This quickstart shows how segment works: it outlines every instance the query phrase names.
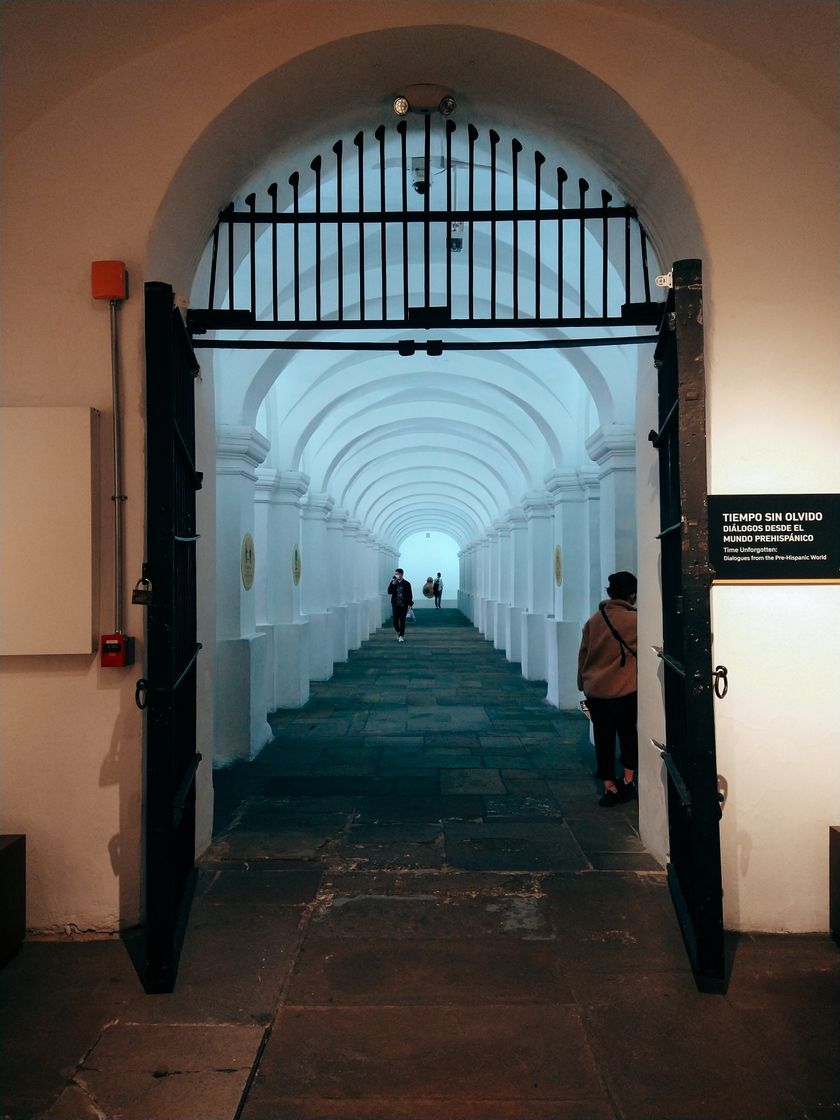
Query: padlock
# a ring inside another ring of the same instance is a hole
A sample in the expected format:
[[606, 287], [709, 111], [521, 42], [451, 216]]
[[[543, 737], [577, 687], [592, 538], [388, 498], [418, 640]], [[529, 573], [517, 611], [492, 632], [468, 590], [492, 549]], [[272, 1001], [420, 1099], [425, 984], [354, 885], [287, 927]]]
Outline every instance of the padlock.
[[152, 585], [150, 579], [143, 577], [137, 581], [132, 593], [131, 600], [133, 605], [149, 606], [152, 602]]

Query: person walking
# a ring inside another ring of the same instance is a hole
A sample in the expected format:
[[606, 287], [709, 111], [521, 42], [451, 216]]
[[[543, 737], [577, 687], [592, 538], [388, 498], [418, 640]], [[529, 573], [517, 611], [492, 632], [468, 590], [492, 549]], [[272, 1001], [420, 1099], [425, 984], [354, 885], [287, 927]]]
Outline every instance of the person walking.
[[443, 587], [443, 583], [441, 573], [438, 572], [433, 584], [435, 606], [437, 609], [441, 609], [441, 602]]
[[410, 582], [404, 579], [404, 572], [403, 568], [397, 568], [385, 592], [391, 597], [393, 625], [397, 635], [398, 642], [404, 642], [405, 627], [407, 611], [413, 606], [413, 596]]
[[[598, 777], [603, 783], [603, 793], [598, 803], [606, 808], [638, 797], [634, 781], [638, 760], [637, 706], [637, 579], [632, 573], [624, 571], [609, 575], [606, 598], [584, 625], [578, 659], [578, 686], [585, 695], [592, 724]], [[619, 761], [624, 770], [623, 781], [616, 781], [615, 737], [620, 745]]]

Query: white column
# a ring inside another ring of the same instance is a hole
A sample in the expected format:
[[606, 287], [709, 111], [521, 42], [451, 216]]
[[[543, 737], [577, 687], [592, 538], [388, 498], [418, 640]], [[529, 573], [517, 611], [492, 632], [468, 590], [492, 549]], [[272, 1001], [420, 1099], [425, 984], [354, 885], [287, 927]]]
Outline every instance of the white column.
[[600, 572], [599, 587], [603, 588], [610, 573], [620, 570], [629, 570], [636, 574], [637, 562], [635, 502], [636, 476], [635, 433], [632, 428], [620, 425], [611, 425], [597, 429], [586, 441], [586, 450], [599, 469], [600, 495]]
[[345, 560], [343, 573], [345, 578], [344, 588], [348, 611], [348, 641], [350, 650], [360, 648], [362, 640], [362, 613], [358, 590], [358, 576], [359, 560], [357, 542], [357, 534], [362, 525], [359, 521], [348, 519], [345, 523], [343, 529], [344, 554]]
[[524, 510], [518, 506], [507, 511], [506, 518], [511, 527], [510, 553], [511, 557], [511, 602], [506, 623], [506, 660], [519, 664], [522, 659], [522, 647], [523, 613], [527, 605], [527, 562], [528, 548], [527, 523]]
[[335, 501], [328, 494], [320, 493], [308, 493], [301, 506], [302, 554], [301, 600], [302, 611], [309, 621], [309, 671], [311, 680], [322, 681], [330, 679], [333, 672], [333, 649], [328, 620], [327, 582], [332, 580], [332, 574], [328, 569], [326, 553], [326, 523]]
[[493, 592], [495, 601], [493, 634], [494, 648], [502, 650], [507, 650], [507, 619], [510, 603], [509, 591], [510, 583], [510, 524], [504, 520], [494, 521], [495, 552], [494, 563], [495, 567]]
[[490, 583], [489, 572], [489, 538], [485, 535], [478, 543], [477, 551], [478, 579], [479, 591], [478, 596], [476, 625], [482, 635], [486, 635], [486, 608], [489, 597], [489, 587]]
[[554, 617], [546, 620], [547, 664], [547, 700], [558, 707], [571, 709], [576, 706], [579, 696], [576, 679], [577, 655], [583, 621], [588, 617], [590, 557], [586, 489], [581, 472], [576, 469], [551, 473], [546, 479], [546, 487], [552, 495], [554, 510], [553, 524], [554, 558]]
[[216, 462], [217, 520], [217, 625], [216, 678], [214, 690], [216, 739], [215, 754], [221, 761], [254, 757], [272, 736], [266, 717], [271, 704], [268, 644], [257, 626], [258, 579], [264, 579], [267, 556], [259, 544], [255, 513], [257, 469], [269, 450], [269, 442], [252, 427], [224, 425], [217, 432]]
[[362, 641], [366, 640], [376, 628], [375, 614], [378, 605], [372, 596], [373, 574], [376, 570], [376, 565], [374, 544], [370, 530], [363, 526], [357, 531], [358, 563], [358, 593], [361, 606], [360, 629]]
[[547, 660], [545, 634], [545, 620], [553, 611], [553, 504], [547, 491], [537, 491], [526, 495], [523, 504], [527, 523], [528, 541], [527, 568], [527, 606], [522, 618], [522, 674], [528, 680], [545, 680], [547, 675]]
[[275, 708], [299, 708], [309, 699], [309, 680], [308, 620], [301, 616], [301, 583], [305, 563], [301, 542], [301, 499], [306, 492], [309, 480], [306, 475], [296, 471], [275, 471], [271, 486], [267, 523], [267, 548], [269, 553], [267, 631], [271, 638], [273, 647], [272, 675]]
[[325, 528], [326, 566], [326, 591], [328, 615], [328, 629], [330, 633], [333, 663], [346, 661], [349, 647], [347, 615], [347, 600], [344, 592], [346, 579], [345, 572], [344, 526], [348, 517], [347, 511], [343, 509], [333, 508], [328, 517]]
[[496, 627], [496, 619], [498, 603], [499, 569], [499, 534], [495, 526], [486, 534], [487, 548], [487, 592], [484, 617], [484, 631], [486, 639], [495, 643]]
[[393, 551], [385, 542], [380, 542], [378, 546], [378, 565], [375, 591], [378, 605], [377, 610], [378, 626], [382, 626], [390, 614], [390, 601], [385, 591], [394, 568], [393, 561]]

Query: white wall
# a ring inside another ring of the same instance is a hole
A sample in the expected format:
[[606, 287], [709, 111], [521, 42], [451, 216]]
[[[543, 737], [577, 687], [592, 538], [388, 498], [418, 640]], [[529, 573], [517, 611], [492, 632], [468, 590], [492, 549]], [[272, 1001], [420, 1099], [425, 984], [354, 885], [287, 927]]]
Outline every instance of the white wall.
[[[719, 492], [840, 491], [840, 390], [837, 379], [838, 332], [836, 71], [837, 7], [820, 1], [794, 6], [749, 0], [732, 4], [472, 3], [436, 0], [420, 5], [318, 3], [318, 19], [309, 4], [210, 5], [146, 4], [81, 7], [47, 0], [35, 5], [3, 5], [4, 43], [3, 257], [3, 404], [89, 405], [102, 411], [101, 462], [109, 461], [110, 376], [107, 317], [88, 295], [90, 260], [125, 259], [132, 292], [121, 313], [124, 362], [126, 542], [129, 571], [138, 575], [144, 549], [143, 280], [163, 279], [186, 292], [217, 210], [262, 156], [308, 129], [332, 135], [361, 102], [384, 106], [417, 57], [436, 57], [436, 78], [466, 85], [465, 102], [550, 129], [562, 122], [636, 201], [662, 259], [700, 255], [706, 264], [711, 490]], [[763, 589], [730, 588], [715, 593], [715, 655], [731, 667], [731, 695], [717, 710], [721, 762], [732, 788], [723, 828], [727, 921], [743, 928], [825, 929], [826, 899], [814, 869], [824, 857], [823, 825], [840, 812], [840, 723], [831, 676], [812, 689], [805, 717], [800, 691], [780, 686], [777, 641], [785, 647], [785, 681], [812, 682], [817, 665], [836, 672], [837, 587]], [[134, 706], [135, 670], [108, 675], [92, 657], [5, 659], [2, 665], [2, 829], [28, 833], [30, 925], [111, 928], [136, 922], [139, 912], [143, 719]], [[102, 536], [99, 629], [105, 629], [111, 606], [110, 491], [104, 478], [97, 493]], [[641, 607], [655, 609], [655, 546], [640, 539]], [[655, 728], [658, 711], [655, 672], [640, 664], [644, 727]], [[202, 716], [200, 751], [212, 758], [212, 724]], [[655, 793], [655, 770], [643, 777], [642, 814]], [[207, 571], [214, 533], [207, 520], [200, 562]], [[43, 51], [58, 39], [69, 45], [51, 67]], [[130, 629], [142, 637], [142, 611], [127, 607]], [[209, 817], [206, 779], [202, 779], [202, 842]], [[772, 604], [779, 633], [761, 617], [759, 603]], [[212, 405], [201, 388], [201, 428], [206, 431]], [[209, 615], [203, 608], [201, 640], [212, 649]], [[201, 711], [208, 707], [210, 678], [202, 668]], [[658, 809], [646, 833], [653, 848], [660, 833]]]

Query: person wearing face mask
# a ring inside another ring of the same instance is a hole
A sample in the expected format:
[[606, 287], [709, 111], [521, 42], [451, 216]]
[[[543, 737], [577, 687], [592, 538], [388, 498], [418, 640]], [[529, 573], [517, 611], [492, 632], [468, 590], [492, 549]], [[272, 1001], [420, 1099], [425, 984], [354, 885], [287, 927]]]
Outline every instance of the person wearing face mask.
[[391, 600], [393, 624], [397, 637], [397, 642], [404, 642], [405, 627], [407, 611], [413, 606], [413, 596], [410, 582], [404, 579], [404, 572], [402, 568], [397, 568], [390, 582], [386, 591]]
[[[606, 808], [638, 797], [634, 781], [638, 757], [637, 713], [637, 579], [632, 573], [623, 571], [609, 575], [607, 591], [608, 598], [600, 603], [598, 609], [584, 624], [578, 659], [578, 687], [584, 692], [592, 725], [597, 767], [597, 778], [603, 781], [603, 793], [598, 803]], [[619, 745], [619, 760], [624, 770], [623, 781], [616, 781], [616, 737]]]

